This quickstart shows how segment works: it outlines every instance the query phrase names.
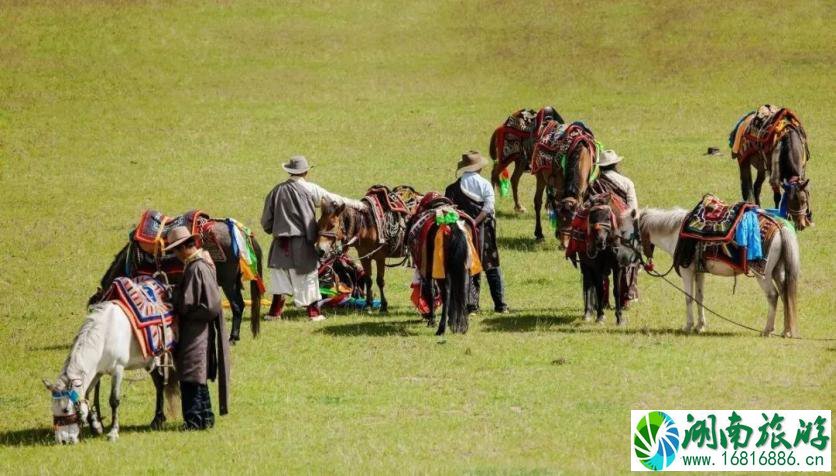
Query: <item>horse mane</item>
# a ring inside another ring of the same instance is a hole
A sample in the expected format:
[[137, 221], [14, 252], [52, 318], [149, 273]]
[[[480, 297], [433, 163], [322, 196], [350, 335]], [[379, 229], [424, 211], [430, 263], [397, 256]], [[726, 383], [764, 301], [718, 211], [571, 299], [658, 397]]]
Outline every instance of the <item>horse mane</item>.
[[117, 277], [124, 276], [125, 274], [123, 270], [128, 257], [128, 250], [130, 243], [124, 245], [116, 255], [103, 276], [100, 282], [100, 286], [102, 290], [106, 290], [114, 280]]
[[580, 190], [580, 158], [582, 147], [576, 147], [567, 158], [567, 170], [572, 173], [566, 174], [567, 171], [564, 171], [564, 179], [565, 183], [564, 192], [564, 197], [578, 197]]
[[75, 379], [84, 382], [89, 370], [87, 364], [90, 360], [90, 353], [94, 357], [100, 354], [103, 343], [103, 333], [99, 316], [106, 312], [107, 307], [115, 305], [109, 302], [101, 302], [90, 307], [90, 311], [74, 339], [70, 352], [64, 364], [61, 374], [67, 384], [72, 383]]
[[689, 211], [678, 207], [673, 209], [668, 210], [653, 208], [647, 208], [643, 209], [640, 215], [640, 229], [643, 234], [652, 232], [665, 233], [671, 233], [680, 228]]

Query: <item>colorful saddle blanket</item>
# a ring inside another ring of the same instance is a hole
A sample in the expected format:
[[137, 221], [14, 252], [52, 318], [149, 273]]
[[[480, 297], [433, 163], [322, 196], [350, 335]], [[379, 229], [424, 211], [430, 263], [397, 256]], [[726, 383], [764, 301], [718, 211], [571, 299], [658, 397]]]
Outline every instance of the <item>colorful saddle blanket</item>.
[[378, 233], [378, 242], [382, 245], [386, 245], [389, 257], [405, 257], [405, 241], [406, 221], [411, 213], [409, 207], [403, 200], [399, 194], [389, 190], [387, 186], [375, 185], [368, 190], [362, 201], [368, 205], [374, 220]]
[[557, 164], [564, 172], [568, 167], [568, 159], [574, 152], [579, 145], [587, 146], [595, 159], [595, 165], [593, 169], [597, 175], [598, 149], [593, 133], [581, 122], [575, 122], [569, 125], [561, 124], [555, 121], [551, 121], [544, 126], [541, 134], [538, 138], [531, 158], [531, 174], [536, 174], [542, 170], [550, 171]]
[[472, 276], [482, 272], [481, 260], [477, 249], [474, 244], [478, 239], [477, 230], [471, 218], [450, 204], [439, 204], [439, 206], [419, 211], [419, 215], [410, 221], [410, 225], [407, 235], [407, 239], [412, 259], [417, 270], [422, 279], [442, 279], [446, 278], [445, 259], [445, 237], [449, 236], [452, 226], [460, 227], [468, 237], [469, 256], [468, 267]]
[[537, 113], [529, 109], [521, 109], [510, 115], [494, 132], [495, 142], [495, 149], [496, 155], [495, 159], [503, 170], [512, 162], [521, 157], [528, 157], [532, 145], [531, 140], [534, 135], [537, 122]]
[[132, 279], [122, 277], [116, 278], [103, 299], [115, 301], [124, 310], [130, 321], [133, 331], [145, 358], [159, 355], [168, 350], [172, 350], [177, 340], [177, 329], [173, 313], [173, 308], [168, 299], [166, 290], [160, 282], [153, 278], [145, 276]]
[[[729, 138], [729, 144], [732, 149], [732, 157], [742, 162], [748, 159], [756, 153], [771, 154], [776, 144], [780, 142], [788, 130], [794, 129], [800, 132], [806, 147], [806, 133], [797, 115], [791, 110], [766, 104], [742, 117], [731, 131]], [[771, 164], [767, 160], [765, 165], [769, 168]], [[809, 159], [809, 150], [807, 155]]]
[[680, 238], [689, 238], [704, 241], [716, 241], [727, 242], [732, 240], [734, 232], [745, 211], [756, 206], [745, 202], [740, 202], [730, 206], [714, 195], [707, 194], [703, 198], [686, 218], [680, 233]]
[[570, 231], [570, 238], [569, 243], [565, 251], [565, 257], [575, 260], [579, 253], [585, 253], [587, 250], [587, 244], [591, 238], [591, 231], [589, 221], [589, 211], [592, 206], [605, 204], [610, 206], [611, 212], [611, 225], [614, 230], [618, 230], [617, 217], [623, 214], [627, 208], [626, 202], [616, 194], [611, 192], [604, 192], [591, 197], [583, 207], [577, 210], [572, 220]]

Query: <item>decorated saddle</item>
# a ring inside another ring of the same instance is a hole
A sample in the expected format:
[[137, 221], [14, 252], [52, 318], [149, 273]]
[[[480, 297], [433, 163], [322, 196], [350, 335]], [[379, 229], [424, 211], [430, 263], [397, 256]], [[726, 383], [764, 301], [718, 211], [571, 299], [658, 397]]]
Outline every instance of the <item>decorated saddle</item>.
[[577, 122], [567, 125], [554, 121], [549, 121], [543, 127], [540, 135], [537, 139], [531, 161], [531, 174], [536, 174], [542, 170], [550, 171], [556, 165], [564, 171], [568, 169], [568, 159], [574, 152], [579, 145], [587, 146], [595, 159], [595, 164], [590, 175], [597, 174], [598, 152], [599, 148], [591, 131], [581, 122]]
[[[213, 227], [218, 223], [206, 214], [198, 210], [192, 210], [176, 217], [171, 217], [150, 209], [143, 212], [137, 226], [130, 234], [130, 254], [129, 267], [126, 271], [129, 276], [142, 275], [153, 275], [157, 270], [157, 259], [161, 268], [169, 277], [176, 280], [183, 273], [183, 266], [173, 253], [162, 251], [166, 243], [164, 237], [171, 228], [177, 226], [185, 226], [193, 233], [198, 234], [196, 242], [208, 252], [214, 262], [227, 262], [227, 257], [219, 243]], [[230, 234], [235, 238], [235, 230], [239, 227], [233, 223], [230, 227]]]
[[145, 358], [157, 356], [166, 351], [172, 350], [177, 340], [177, 329], [172, 306], [169, 301], [166, 289], [160, 282], [153, 278], [145, 276], [141, 276], [134, 279], [121, 277], [115, 279], [113, 283], [104, 296], [104, 300], [115, 301], [124, 311], [128, 317], [135, 335]]
[[526, 147], [530, 147], [530, 143], [525, 143], [535, 136], [534, 135], [537, 122], [537, 113], [529, 109], [521, 109], [510, 115], [495, 131], [495, 145], [496, 155], [495, 159], [503, 170], [512, 162], [521, 156], [526, 157]]
[[[732, 157], [741, 162], [748, 160], [753, 154], [760, 153], [767, 155], [771, 154], [774, 148], [783, 138], [787, 131], [794, 129], [799, 131], [806, 147], [806, 133], [797, 115], [791, 110], [787, 108], [779, 108], [772, 105], [766, 104], [740, 118], [732, 130], [729, 137], [729, 145], [732, 149]], [[766, 161], [767, 170], [772, 166]]]
[[405, 241], [406, 221], [414, 210], [420, 197], [410, 186], [398, 186], [394, 191], [383, 185], [375, 185], [368, 190], [362, 201], [368, 205], [374, 220], [378, 233], [379, 244], [387, 246], [389, 257], [405, 257]]
[[592, 207], [596, 205], [607, 205], [612, 209], [611, 218], [612, 222], [611, 225], [614, 230], [618, 229], [617, 218], [627, 210], [626, 202], [616, 194], [609, 192], [605, 192], [593, 196], [576, 212], [572, 220], [570, 232], [570, 238], [569, 243], [565, 251], [565, 257], [570, 259], [575, 263], [579, 254], [586, 253], [591, 242], [591, 229], [589, 221], [589, 212]]
[[676, 268], [688, 266], [696, 260], [699, 267], [703, 267], [706, 260], [721, 261], [742, 274], [749, 274], [750, 270], [762, 274], [770, 241], [783, 224], [753, 204], [744, 202], [728, 205], [717, 197], [709, 194], [704, 197], [684, 220], [674, 256], [674, 261]]
[[469, 266], [471, 275], [478, 274], [482, 269], [479, 253], [474, 243], [478, 238], [476, 226], [468, 215], [458, 209], [447, 199], [434, 193], [427, 202], [422, 202], [409, 224], [407, 235], [410, 253], [417, 271], [422, 279], [444, 279], [446, 275], [444, 249], [444, 238], [449, 235], [452, 226], [458, 226], [464, 231], [468, 238], [468, 246], [470, 250]]

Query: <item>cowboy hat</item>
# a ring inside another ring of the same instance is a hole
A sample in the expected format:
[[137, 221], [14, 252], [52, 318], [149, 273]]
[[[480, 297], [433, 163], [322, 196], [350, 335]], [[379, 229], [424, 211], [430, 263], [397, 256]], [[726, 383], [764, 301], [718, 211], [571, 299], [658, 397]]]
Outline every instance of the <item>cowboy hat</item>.
[[601, 152], [601, 157], [598, 165], [602, 167], [615, 164], [622, 161], [623, 157], [619, 156], [614, 150], [608, 149]]
[[169, 245], [164, 248], [164, 251], [170, 251], [183, 243], [189, 239], [197, 236], [197, 233], [192, 233], [184, 226], [176, 226], [168, 231], [165, 238]]
[[298, 175], [306, 173], [311, 167], [304, 156], [298, 155], [296, 156], [292, 156], [288, 162], [282, 165], [282, 168], [287, 172], [292, 175]]
[[457, 164], [457, 170], [456, 174], [458, 178], [467, 172], [477, 172], [486, 167], [489, 163], [489, 161], [477, 151], [472, 150], [462, 155], [461, 159]]

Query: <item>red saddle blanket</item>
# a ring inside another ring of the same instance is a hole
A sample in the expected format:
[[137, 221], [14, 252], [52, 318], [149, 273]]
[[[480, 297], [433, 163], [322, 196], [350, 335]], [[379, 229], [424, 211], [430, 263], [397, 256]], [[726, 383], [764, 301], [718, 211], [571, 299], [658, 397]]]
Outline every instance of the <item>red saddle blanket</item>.
[[806, 133], [797, 115], [791, 110], [787, 108], [780, 108], [767, 104], [747, 114], [740, 119], [730, 133], [729, 142], [732, 149], [732, 156], [742, 163], [756, 153], [771, 154], [776, 144], [780, 142], [789, 129], [795, 129], [800, 132], [806, 147]]
[[145, 358], [159, 355], [168, 350], [172, 350], [176, 342], [177, 330], [172, 305], [168, 300], [167, 293], [163, 285], [155, 279], [147, 276], [141, 276], [134, 279], [122, 277], [116, 278], [103, 299], [114, 301], [124, 310], [130, 321], [133, 330]]
[[543, 128], [541, 134], [538, 138], [531, 158], [531, 173], [536, 174], [542, 170], [550, 171], [556, 163], [565, 170], [567, 157], [571, 156], [579, 145], [587, 146], [595, 157], [597, 150], [595, 139], [593, 134], [583, 123], [577, 122], [567, 125], [550, 120]]
[[510, 115], [494, 132], [495, 142], [495, 149], [496, 155], [495, 159], [499, 164], [501, 169], [505, 168], [513, 161], [521, 156], [525, 157], [526, 153], [525, 148], [530, 146], [530, 140], [534, 135], [537, 122], [537, 115], [533, 110], [525, 109], [521, 109]]

